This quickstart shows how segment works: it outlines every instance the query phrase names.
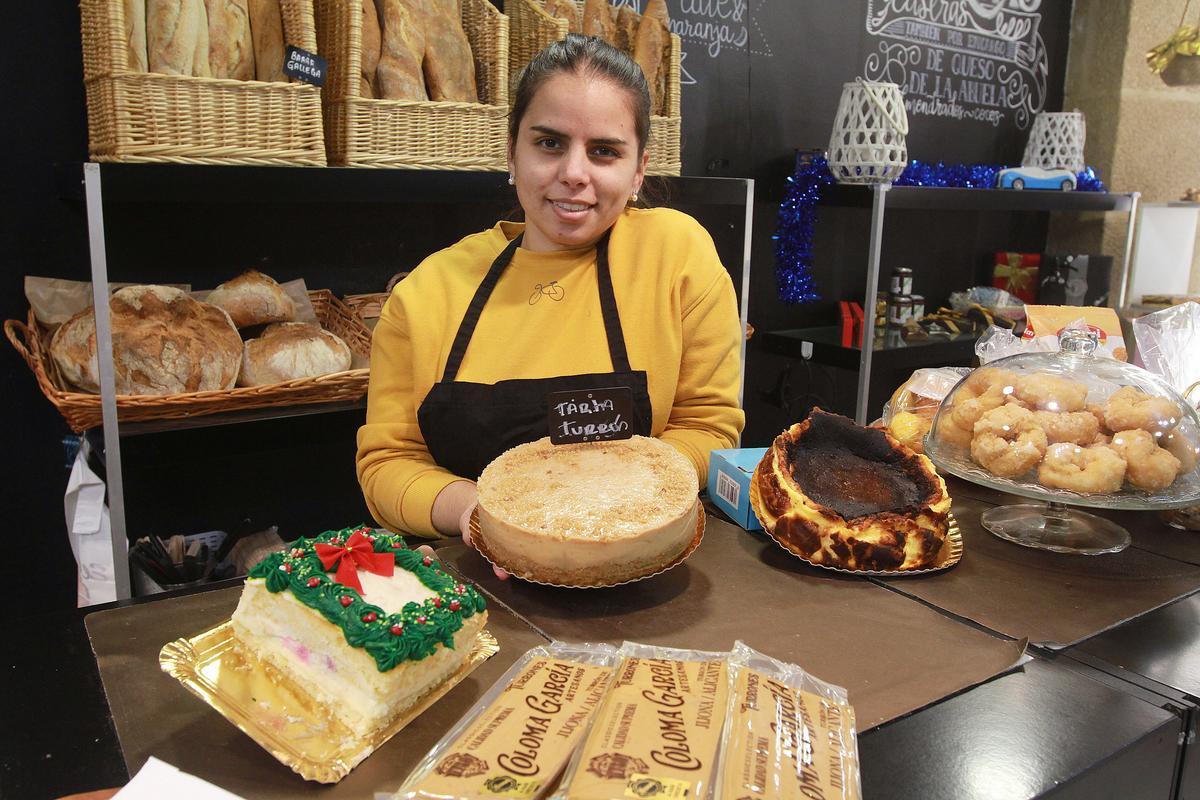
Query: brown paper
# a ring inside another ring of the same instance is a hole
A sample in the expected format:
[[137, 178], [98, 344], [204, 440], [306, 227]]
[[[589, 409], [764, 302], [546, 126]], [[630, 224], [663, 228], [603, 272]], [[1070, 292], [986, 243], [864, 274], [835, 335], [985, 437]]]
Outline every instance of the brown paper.
[[731, 655], [729, 664], [731, 689], [720, 763], [720, 774], [714, 800], [855, 800], [861, 797], [854, 714], [843, 689], [815, 679], [796, 666], [782, 663], [756, 652], [739, 642]]
[[496, 684], [499, 691], [489, 692], [431, 752], [396, 795], [397, 800], [491, 800], [495, 798], [534, 798], [546, 795], [576, 748], [612, 677], [615, 652], [608, 646], [594, 646], [592, 663], [566, 657], [583, 646], [558, 647], [557, 643], [534, 649]]
[[[26, 276], [24, 282], [25, 295], [38, 322], [48, 330], [53, 330], [76, 314], [92, 305], [92, 283], [88, 282], [32, 276]], [[297, 322], [318, 322], [302, 278], [280, 284], [284, 291], [295, 302]], [[203, 301], [212, 290], [201, 290], [193, 291], [190, 284], [157, 284], [173, 287], [189, 293], [197, 300]], [[143, 284], [124, 282], [109, 283], [110, 294], [124, 287]]]
[[597, 713], [582, 746], [573, 758], [556, 798], [575, 800], [609, 800], [613, 798], [689, 800], [708, 796], [716, 761], [728, 688], [724, 654], [679, 650], [627, 643], [620, 649], [623, 656], [601, 708]]

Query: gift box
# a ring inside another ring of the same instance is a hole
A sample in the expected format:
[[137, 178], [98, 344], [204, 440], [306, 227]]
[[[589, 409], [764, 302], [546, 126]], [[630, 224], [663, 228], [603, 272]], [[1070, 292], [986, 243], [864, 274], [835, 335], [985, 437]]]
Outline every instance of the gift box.
[[1019, 298], [1026, 303], [1038, 302], [1039, 271], [1041, 262], [1041, 254], [1011, 252], [996, 252], [993, 271], [993, 287], [1002, 289]]
[[1103, 306], [1107, 304], [1110, 287], [1110, 278], [1113, 262], [1112, 256], [1077, 254], [1054, 255], [1048, 254], [1042, 257], [1040, 285], [1037, 302], [1048, 305], [1091, 306]]
[[707, 490], [710, 500], [737, 524], [749, 531], [762, 530], [762, 526], [751, 507], [749, 496], [750, 483], [754, 470], [769, 448], [753, 448], [713, 450], [710, 455]]

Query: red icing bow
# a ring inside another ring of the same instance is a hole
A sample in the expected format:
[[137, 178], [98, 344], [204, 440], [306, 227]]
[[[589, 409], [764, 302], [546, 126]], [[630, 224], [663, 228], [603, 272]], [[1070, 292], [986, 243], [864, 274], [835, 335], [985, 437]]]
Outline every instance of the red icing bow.
[[324, 569], [328, 571], [337, 563], [337, 570], [334, 577], [336, 582], [364, 593], [356, 572], [361, 568], [380, 576], [391, 577], [394, 571], [394, 555], [390, 552], [376, 553], [370, 540], [356, 530], [348, 539], [343, 547], [322, 543], [315, 544], [315, 551]]

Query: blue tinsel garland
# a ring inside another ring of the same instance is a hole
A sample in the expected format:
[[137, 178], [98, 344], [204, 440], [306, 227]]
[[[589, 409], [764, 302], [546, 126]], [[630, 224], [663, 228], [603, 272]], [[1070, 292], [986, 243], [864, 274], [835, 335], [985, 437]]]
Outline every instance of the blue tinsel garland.
[[[820, 299], [812, 273], [812, 241], [817, 219], [817, 209], [824, 187], [835, 182], [824, 157], [816, 156], [798, 160], [794, 176], [789, 177], [786, 196], [780, 207], [777, 231], [772, 237], [775, 242], [777, 287], [781, 301], [795, 304], [813, 302]], [[931, 163], [913, 159], [895, 182], [896, 186], [910, 186], [964, 188], [991, 188], [995, 186], [997, 173], [1006, 167], [1000, 165]], [[1077, 177], [1076, 191], [1105, 192], [1106, 188], [1093, 168], [1087, 166]]]

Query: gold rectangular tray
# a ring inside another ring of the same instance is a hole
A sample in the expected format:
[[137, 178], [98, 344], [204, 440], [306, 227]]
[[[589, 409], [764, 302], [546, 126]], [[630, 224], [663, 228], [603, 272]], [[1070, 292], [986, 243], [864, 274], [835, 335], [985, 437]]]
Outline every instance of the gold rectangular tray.
[[160, 667], [279, 760], [307, 780], [334, 784], [500, 649], [497, 640], [488, 630], [479, 631], [466, 662], [443, 682], [434, 687], [384, 729], [372, 736], [362, 737], [315, 708], [308, 698], [273, 668], [247, 656], [235, 646], [229, 620], [190, 638], [182, 638], [166, 644], [159, 653]]

